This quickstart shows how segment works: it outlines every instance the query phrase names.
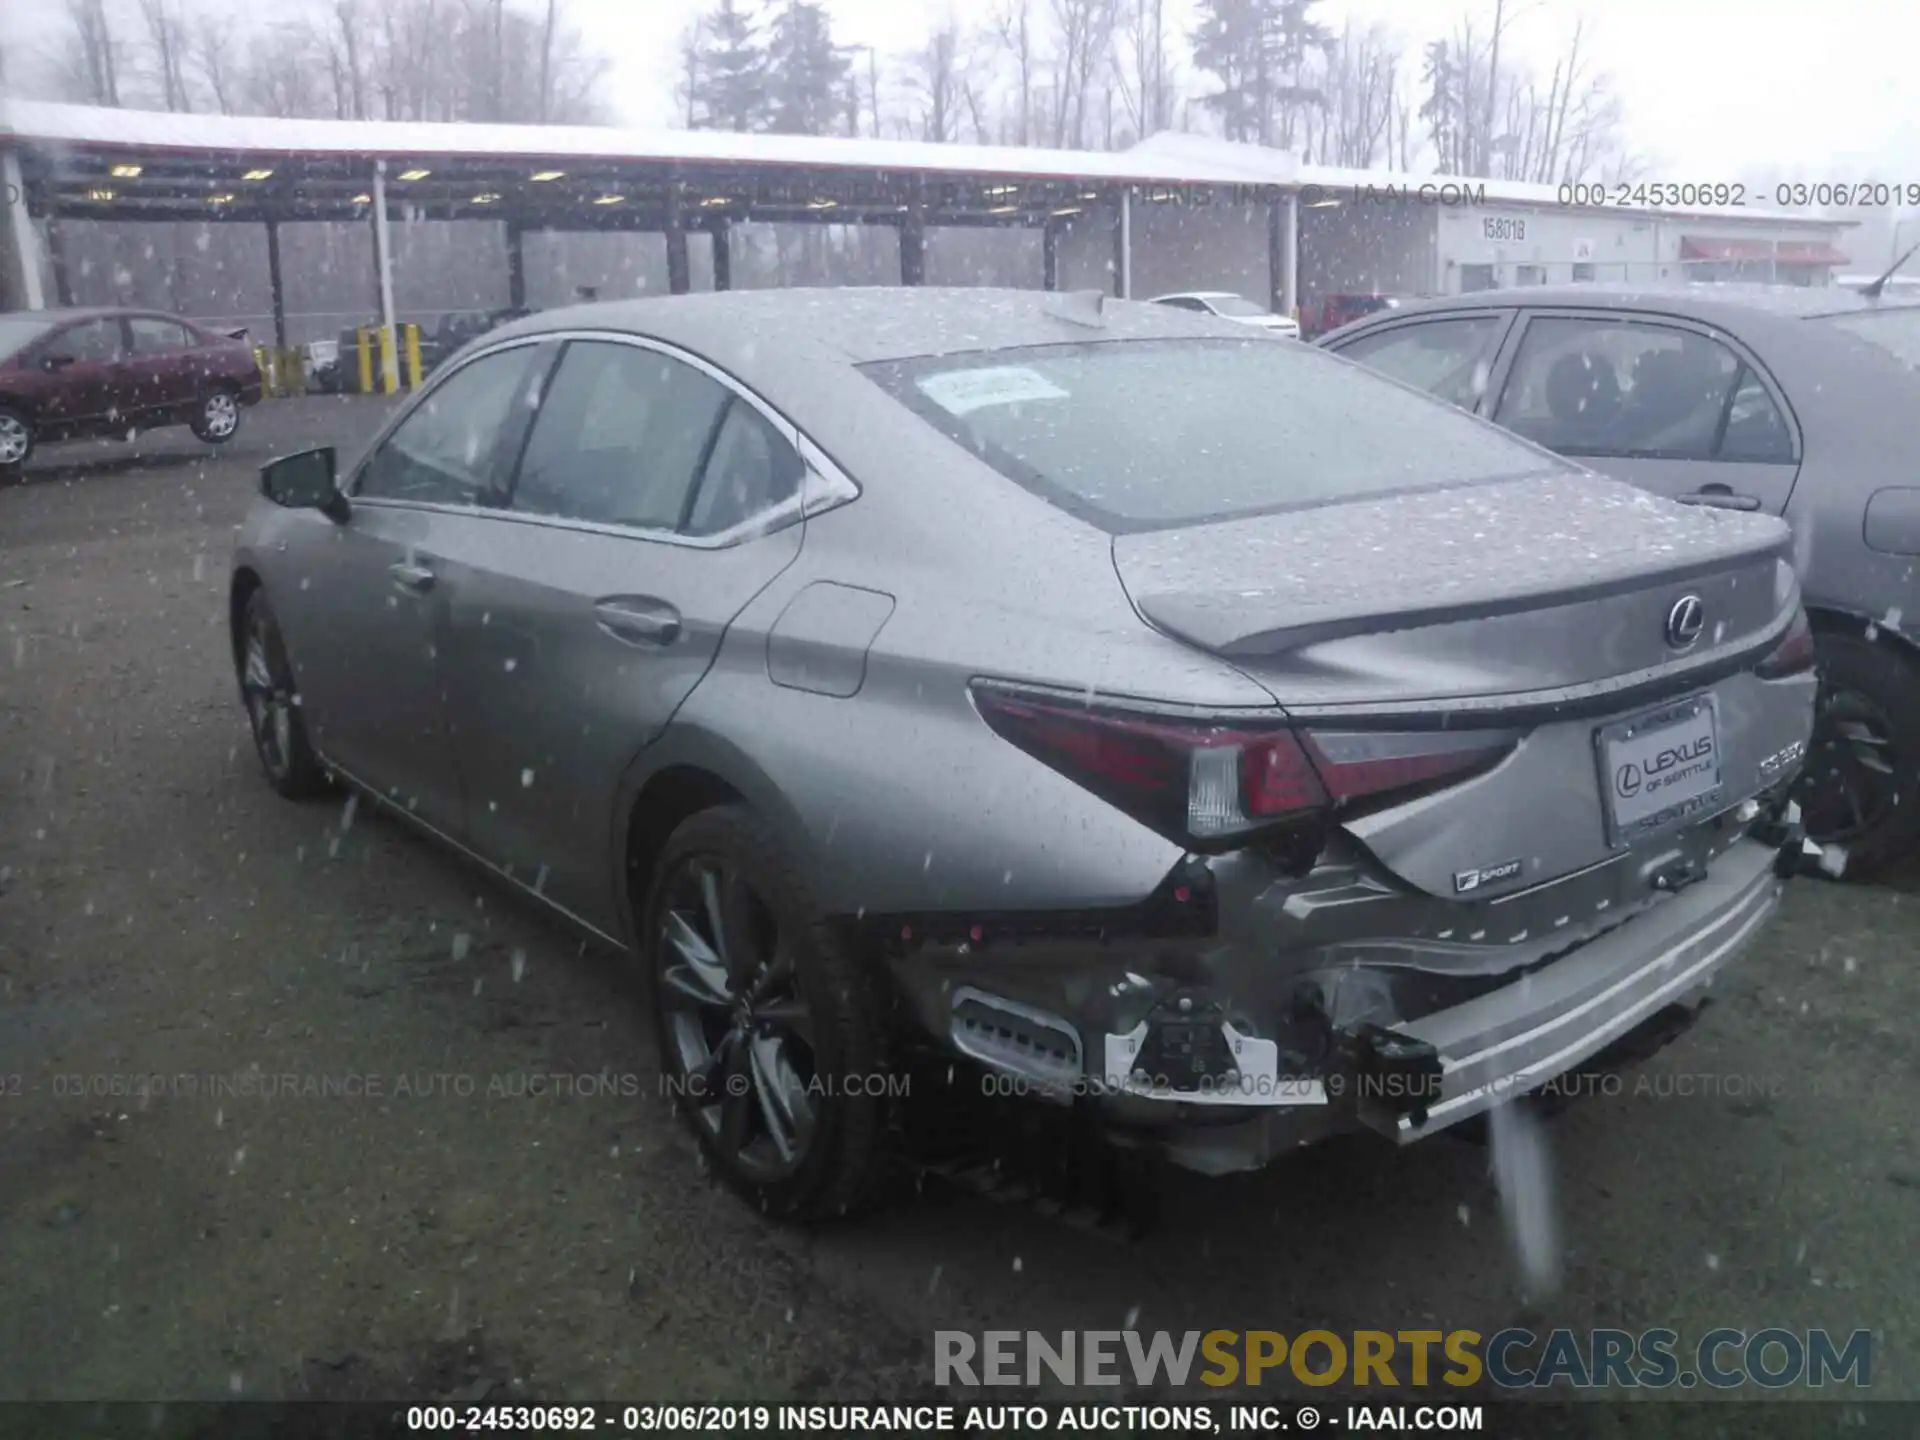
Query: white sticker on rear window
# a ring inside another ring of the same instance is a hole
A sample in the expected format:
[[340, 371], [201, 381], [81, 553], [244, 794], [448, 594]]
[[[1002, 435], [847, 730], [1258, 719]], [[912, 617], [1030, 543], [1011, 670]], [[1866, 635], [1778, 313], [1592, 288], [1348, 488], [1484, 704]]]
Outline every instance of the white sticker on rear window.
[[1068, 399], [1068, 393], [1034, 370], [1024, 367], [1004, 366], [946, 372], [922, 378], [916, 382], [922, 393], [953, 415], [965, 415], [980, 408], [1039, 400]]

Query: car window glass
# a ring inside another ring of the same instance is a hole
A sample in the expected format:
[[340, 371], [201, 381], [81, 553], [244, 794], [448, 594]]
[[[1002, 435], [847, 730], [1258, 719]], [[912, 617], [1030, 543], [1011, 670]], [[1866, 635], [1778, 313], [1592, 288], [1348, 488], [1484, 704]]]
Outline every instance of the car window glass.
[[797, 494], [804, 475], [804, 464], [792, 446], [751, 405], [736, 399], [729, 407], [704, 470], [687, 528], [690, 534], [709, 535], [725, 531]]
[[678, 528], [699, 465], [729, 392], [715, 380], [682, 361], [645, 348], [608, 342], [570, 343], [536, 420], [512, 495], [513, 510], [594, 522], [669, 529]]
[[500, 432], [518, 397], [534, 346], [521, 346], [480, 358], [458, 370], [437, 386], [385, 441], [362, 473], [358, 493], [364, 496], [449, 504], [479, 504], [488, 487]]
[[1340, 347], [1337, 353], [1465, 408], [1472, 408], [1486, 388], [1494, 346], [1506, 321], [1504, 316], [1491, 314], [1397, 326], [1362, 336]]
[[1556, 472], [1562, 464], [1474, 417], [1309, 346], [1220, 338], [1036, 346], [870, 363], [859, 368], [935, 428], [1016, 484], [1112, 533], [1130, 533], [1459, 482]]
[[111, 360], [117, 358], [121, 349], [120, 327], [118, 320], [96, 320], [75, 325], [56, 335], [49, 346], [49, 353], [70, 356], [81, 362]]
[[1577, 454], [1711, 459], [1727, 401], [1741, 365], [1725, 345], [1694, 332], [1647, 322], [1540, 317], [1527, 325], [1495, 417], [1499, 423], [1549, 448]]
[[134, 317], [129, 320], [132, 354], [150, 354], [187, 348], [192, 343], [188, 332], [176, 322], [150, 317]]
[[1792, 437], [1788, 425], [1766, 388], [1750, 368], [1743, 367], [1740, 379], [1733, 393], [1726, 428], [1717, 455], [1722, 460], [1779, 463], [1791, 462], [1793, 455]]
[[1206, 306], [1195, 298], [1181, 296], [1168, 298], [1159, 302], [1171, 307], [1194, 311], [1205, 312]]

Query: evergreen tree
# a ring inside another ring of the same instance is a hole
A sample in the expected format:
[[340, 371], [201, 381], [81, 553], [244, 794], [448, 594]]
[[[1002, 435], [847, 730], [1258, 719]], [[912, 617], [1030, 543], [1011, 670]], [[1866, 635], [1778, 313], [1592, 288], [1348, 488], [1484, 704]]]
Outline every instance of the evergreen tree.
[[745, 132], [764, 129], [770, 113], [766, 73], [767, 57], [754, 16], [745, 9], [740, 0], [719, 0], [703, 23], [690, 79], [697, 76], [697, 84], [690, 96], [689, 110], [699, 127]]
[[789, 0], [773, 19], [767, 50], [769, 127], [779, 133], [817, 135], [830, 134], [846, 112], [845, 88], [850, 66], [844, 50], [833, 43], [830, 18], [820, 0]]

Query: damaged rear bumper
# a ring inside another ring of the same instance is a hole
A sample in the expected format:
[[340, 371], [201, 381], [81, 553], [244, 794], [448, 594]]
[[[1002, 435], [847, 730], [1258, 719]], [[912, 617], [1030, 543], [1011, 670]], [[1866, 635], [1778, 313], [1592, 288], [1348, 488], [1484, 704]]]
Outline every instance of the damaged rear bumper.
[[1207, 862], [1218, 922], [1207, 935], [940, 942], [928, 936], [891, 954], [903, 995], [935, 1042], [976, 1062], [998, 1085], [986, 1092], [1076, 1105], [1118, 1142], [1146, 1147], [1207, 1174], [1260, 1168], [1282, 1152], [1341, 1131], [1372, 1130], [1403, 1144], [1427, 1137], [1563, 1075], [1675, 1006], [1689, 1004], [1761, 930], [1802, 859], [1802, 837], [1793, 819], [1759, 818], [1747, 807], [1663, 844], [1500, 901], [1473, 905], [1409, 896], [1355, 856], [1290, 881], [1242, 855]]

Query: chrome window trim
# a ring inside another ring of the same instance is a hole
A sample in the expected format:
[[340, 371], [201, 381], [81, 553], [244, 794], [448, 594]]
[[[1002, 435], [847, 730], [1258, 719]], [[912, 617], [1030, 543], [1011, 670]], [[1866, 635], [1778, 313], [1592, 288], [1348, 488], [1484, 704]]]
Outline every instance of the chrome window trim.
[[[699, 356], [669, 342], [627, 332], [576, 328], [509, 337], [473, 352], [435, 378], [389, 421], [354, 468], [350, 495], [355, 505], [475, 516], [521, 524], [642, 540], [700, 550], [722, 550], [824, 513], [859, 498], [862, 489], [820, 446], [766, 401], [722, 369]], [[495, 507], [358, 496], [356, 491], [368, 463], [410, 414], [462, 370], [484, 358], [517, 347], [574, 341], [616, 343], [660, 354], [697, 369], [755, 410], [800, 456], [805, 472], [799, 493], [725, 530], [702, 537], [670, 529], [579, 520]]]

